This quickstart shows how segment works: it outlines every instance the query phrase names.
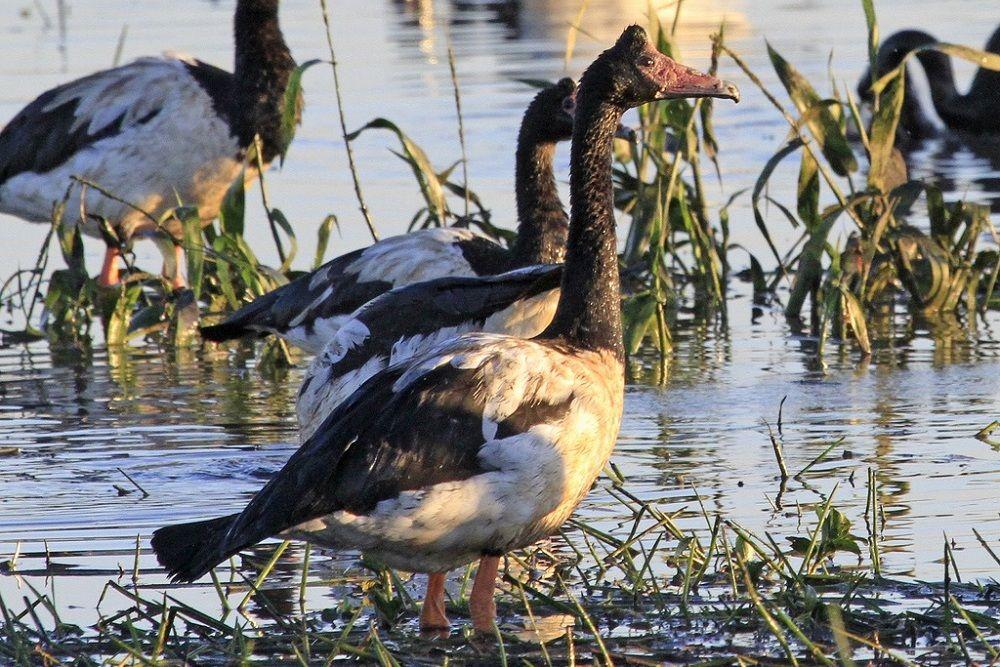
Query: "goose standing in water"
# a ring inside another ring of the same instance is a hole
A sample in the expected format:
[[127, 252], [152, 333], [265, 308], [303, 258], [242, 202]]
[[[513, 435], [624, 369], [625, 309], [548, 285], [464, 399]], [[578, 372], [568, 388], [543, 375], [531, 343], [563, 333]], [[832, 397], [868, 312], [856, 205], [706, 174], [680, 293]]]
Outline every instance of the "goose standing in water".
[[[957, 91], [950, 55], [934, 50], [924, 50], [915, 56], [927, 75], [933, 107], [946, 128], [973, 133], [1000, 133], [1000, 72], [982, 68], [978, 69], [967, 92], [963, 94]], [[876, 60], [877, 78], [897, 67], [909, 51], [938, 42], [931, 34], [917, 30], [902, 30], [888, 37], [879, 48]], [[908, 138], [917, 140], [936, 135], [938, 130], [925, 113], [915, 93], [910, 75], [907, 71], [903, 106], [900, 119], [900, 129]], [[865, 100], [871, 100], [870, 88], [873, 80], [870, 70], [865, 72], [858, 84], [858, 95]], [[1000, 53], [1000, 27], [989, 38], [985, 48], [987, 52]]]
[[519, 224], [517, 240], [509, 250], [476, 232], [458, 228], [432, 228], [392, 237], [334, 259], [314, 271], [251, 302], [219, 324], [201, 328], [203, 338], [219, 342], [261, 332], [275, 333], [307, 351], [318, 354], [357, 308], [392, 288], [447, 276], [489, 276], [527, 265], [563, 262], [568, 222], [559, 197], [553, 171], [555, 143], [572, 138], [575, 83], [567, 78], [537, 94], [524, 115], [517, 141], [515, 180]]
[[611, 164], [612, 142], [620, 117], [630, 108], [658, 99], [711, 96], [739, 99], [736, 87], [685, 67], [656, 51], [642, 28], [633, 25], [585, 71], [578, 91], [571, 163], [571, 218], [561, 293], [555, 317], [546, 331], [532, 339], [485, 333], [464, 334], [373, 376], [333, 412], [242, 512], [215, 519], [161, 528], [154, 533], [151, 546], [170, 575], [179, 580], [196, 579], [230, 556], [272, 535], [293, 536], [333, 548], [359, 548], [377, 555], [391, 567], [430, 574], [420, 622], [425, 631], [448, 632], [443, 588], [447, 571], [480, 559], [469, 601], [474, 628], [489, 632], [495, 625], [494, 589], [501, 555], [556, 532], [590, 488], [614, 448], [623, 408], [624, 364]]
[[[199, 216], [206, 221], [215, 218], [228, 187], [239, 174], [256, 134], [261, 138], [263, 164], [269, 163], [281, 151], [281, 119], [284, 93], [295, 66], [278, 24], [278, 0], [238, 0], [234, 16], [235, 69], [233, 74], [186, 56], [145, 57], [120, 67], [102, 71], [49, 90], [25, 107], [0, 133], [0, 211], [34, 222], [50, 223], [54, 206], [70, 194], [64, 211], [88, 234], [100, 236], [98, 217], [106, 219], [123, 242], [134, 237], [165, 233], [175, 241], [173, 285], [183, 287], [180, 222], [169, 220], [160, 228], [140, 210], [157, 219], [180, 202], [198, 207]], [[98, 281], [105, 286], [118, 283], [120, 249], [109, 242]], [[133, 206], [110, 199], [94, 189], [73, 185], [73, 175], [90, 181]], [[247, 168], [247, 181], [256, 177], [255, 169]]]

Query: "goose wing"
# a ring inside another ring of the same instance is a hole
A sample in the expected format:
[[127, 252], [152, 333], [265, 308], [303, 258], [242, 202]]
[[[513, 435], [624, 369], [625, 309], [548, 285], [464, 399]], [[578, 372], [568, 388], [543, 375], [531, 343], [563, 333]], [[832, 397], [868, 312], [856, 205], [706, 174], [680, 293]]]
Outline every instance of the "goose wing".
[[123, 66], [103, 71], [69, 82], [42, 94], [18, 113], [0, 132], [0, 184], [22, 172], [45, 173], [59, 166], [79, 151], [83, 151], [97, 142], [148, 122], [167, 107], [173, 99], [198, 86], [201, 80], [213, 85], [209, 93], [221, 99], [232, 77], [222, 70], [182, 56], [157, 58], [143, 58]]
[[238, 310], [220, 324], [202, 328], [201, 334], [209, 340], [222, 341], [246, 336], [252, 333], [274, 333], [311, 352], [319, 353], [348, 316], [370, 300], [394, 287], [447, 276], [469, 276], [481, 273], [467, 254], [470, 247], [475, 249], [476, 256], [505, 253], [500, 246], [469, 230], [454, 228], [435, 228], [387, 238], [372, 245], [335, 258], [317, 269], [257, 299]]
[[552, 318], [562, 274], [562, 265], [538, 265], [494, 276], [443, 278], [400, 287], [379, 296], [355, 311], [313, 363], [299, 393], [297, 409], [304, 438], [311, 434], [321, 419], [372, 375], [388, 366], [423, 353], [457, 335], [471, 331], [487, 331], [531, 338], [541, 332]]
[[345, 335], [337, 335], [324, 351], [324, 363], [336, 374], [355, 370], [373, 357], [381, 356], [396, 363], [427, 350], [416, 349], [402, 357], [393, 354], [393, 350], [418, 337], [425, 340], [442, 332], [456, 334], [478, 327], [491, 317], [528, 299], [559, 287], [562, 274], [562, 265], [539, 265], [494, 276], [478, 277], [441, 278], [394, 289], [362, 306], [342, 329]]

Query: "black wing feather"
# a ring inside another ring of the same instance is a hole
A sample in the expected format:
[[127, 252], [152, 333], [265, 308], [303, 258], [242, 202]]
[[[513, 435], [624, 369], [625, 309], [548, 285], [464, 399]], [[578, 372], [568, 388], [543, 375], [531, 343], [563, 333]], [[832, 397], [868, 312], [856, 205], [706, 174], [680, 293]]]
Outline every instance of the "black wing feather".
[[[178, 579], [193, 580], [240, 550], [304, 522], [340, 510], [361, 513], [370, 512], [379, 502], [398, 496], [401, 492], [453, 480], [461, 480], [485, 472], [477, 457], [484, 440], [482, 433], [483, 400], [477, 391], [477, 372], [444, 365], [428, 371], [397, 393], [392, 387], [408, 367], [404, 364], [378, 373], [329, 415], [321, 427], [289, 460], [238, 516], [228, 519], [228, 528], [222, 531], [217, 521], [166, 527], [154, 533], [153, 546], [162, 564]], [[174, 548], [179, 542], [190, 546], [186, 549]]]
[[[68, 88], [84, 85], [86, 81], [100, 75], [92, 75], [81, 80], [71, 82], [45, 92], [18, 113], [0, 132], [0, 184], [23, 172], [46, 173], [62, 164], [79, 151], [96, 142], [119, 133], [122, 129], [123, 114], [94, 134], [89, 133], [85, 122], [73, 131], [72, 126], [77, 120], [76, 111], [79, 99], [72, 99], [54, 108], [46, 110], [47, 106]], [[158, 113], [158, 109], [137, 120], [137, 124], [147, 123]]]
[[[219, 324], [200, 328], [202, 336], [208, 340], [225, 341], [265, 332], [283, 333], [292, 328], [292, 323], [298, 320], [308, 328], [318, 319], [350, 314], [359, 307], [392, 287], [391, 283], [380, 281], [363, 282], [347, 269], [365, 249], [358, 249], [329, 261], [321, 267], [261, 296], [239, 309]], [[316, 303], [328, 288], [332, 290], [330, 296]]]
[[439, 278], [394, 289], [365, 304], [355, 315], [368, 329], [371, 335], [360, 344], [349, 349], [344, 356], [329, 368], [330, 377], [338, 377], [361, 367], [371, 358], [379, 357], [388, 359], [395, 343], [400, 340], [420, 335], [429, 335], [441, 329], [472, 323], [482, 324], [486, 319], [518, 302], [559, 287], [562, 274], [562, 265], [541, 265], [495, 276]]

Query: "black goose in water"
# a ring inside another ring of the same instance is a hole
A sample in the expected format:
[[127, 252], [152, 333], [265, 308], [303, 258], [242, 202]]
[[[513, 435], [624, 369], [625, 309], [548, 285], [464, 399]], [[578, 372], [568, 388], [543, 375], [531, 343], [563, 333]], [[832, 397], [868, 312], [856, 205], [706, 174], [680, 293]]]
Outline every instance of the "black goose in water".
[[[234, 15], [235, 67], [234, 74], [181, 54], [142, 58], [124, 66], [102, 71], [49, 90], [30, 103], [0, 131], [0, 211], [34, 222], [50, 223], [54, 205], [64, 199], [75, 175], [92, 181], [128, 204], [107, 197], [93, 188], [71, 187], [64, 211], [90, 235], [100, 236], [98, 218], [106, 219], [124, 242], [136, 235], [167, 234], [174, 239], [181, 238], [180, 223], [173, 219], [160, 227], [139, 210], [157, 219], [179, 201], [198, 208], [199, 217], [207, 221], [215, 217], [229, 185], [239, 174], [255, 134], [261, 137], [265, 165], [280, 152], [283, 97], [295, 64], [285, 43], [278, 22], [278, 0], [239, 0]], [[117, 283], [119, 247], [109, 243], [98, 282], [106, 286]], [[181, 260], [172, 275], [175, 286], [184, 286]], [[175, 240], [173, 261], [184, 258]], [[246, 179], [255, 179], [255, 171], [247, 169]]]
[[420, 623], [425, 631], [448, 632], [444, 606], [444, 583], [447, 570], [481, 559], [469, 601], [474, 628], [488, 632], [495, 626], [494, 588], [500, 556], [556, 532], [591, 487], [614, 447], [623, 408], [624, 365], [611, 165], [612, 141], [618, 122], [627, 109], [658, 99], [711, 96], [738, 99], [735, 86], [684, 67], [656, 51], [643, 29], [633, 25], [587, 69], [579, 86], [571, 163], [571, 218], [560, 300], [552, 324], [535, 339], [482, 333], [459, 335], [428, 352], [379, 372], [339, 406], [242, 512], [221, 518], [160, 528], [151, 541], [160, 562], [176, 580], [193, 580], [238, 551], [276, 534], [297, 537], [332, 548], [358, 548], [376, 554], [391, 567], [430, 574]]
[[[973, 133], [1000, 133], [1000, 72], [982, 68], [978, 69], [966, 94], [959, 93], [956, 87], [951, 59], [948, 55], [934, 50], [924, 50], [914, 56], [924, 69], [929, 83], [932, 102], [936, 112], [946, 128]], [[939, 41], [929, 34], [918, 30], [905, 30], [893, 34], [881, 44], [876, 58], [877, 78], [897, 67], [906, 55], [913, 50]], [[938, 134], [935, 125], [926, 115], [915, 92], [910, 74], [907, 71], [903, 107], [900, 120], [900, 131], [907, 138], [917, 140]], [[873, 79], [869, 68], [858, 83], [858, 96], [867, 101], [871, 100], [870, 88]], [[986, 44], [985, 51], [1000, 54], [1000, 28], [997, 28]]]
[[251, 302], [219, 324], [201, 328], [205, 339], [221, 341], [264, 332], [277, 334], [313, 354], [320, 352], [355, 309], [394, 287], [449, 276], [478, 276], [493, 275], [528, 265], [563, 261], [568, 223], [558, 195], [552, 167], [556, 142], [571, 139], [575, 88], [573, 80], [564, 79], [535, 96], [524, 115], [518, 137], [516, 153], [516, 195], [519, 224], [517, 241], [509, 250], [469, 229], [441, 228], [422, 230], [381, 240], [368, 247], [337, 257], [314, 271]]

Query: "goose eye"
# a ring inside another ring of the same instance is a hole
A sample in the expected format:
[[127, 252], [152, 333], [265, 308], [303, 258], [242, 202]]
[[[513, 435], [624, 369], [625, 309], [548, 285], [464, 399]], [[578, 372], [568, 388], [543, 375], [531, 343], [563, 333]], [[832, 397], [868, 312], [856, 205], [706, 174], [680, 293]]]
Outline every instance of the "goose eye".
[[562, 106], [563, 110], [568, 111], [572, 111], [575, 105], [572, 99], [567, 98], [563, 100]]
[[652, 57], [643, 55], [639, 58], [637, 62], [640, 67], [647, 68], [652, 67], [654, 63]]

